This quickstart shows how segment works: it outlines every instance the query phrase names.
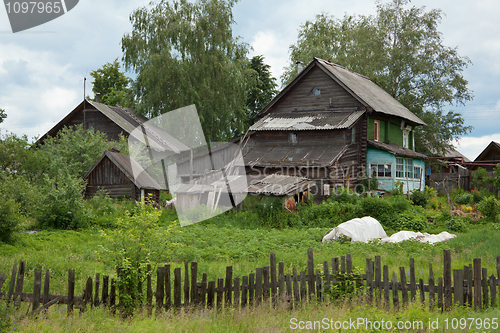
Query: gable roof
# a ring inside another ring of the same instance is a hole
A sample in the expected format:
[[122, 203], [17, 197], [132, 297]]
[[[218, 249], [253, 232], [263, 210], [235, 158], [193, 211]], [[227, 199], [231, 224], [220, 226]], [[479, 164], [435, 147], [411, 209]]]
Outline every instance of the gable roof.
[[139, 115], [135, 115], [132, 109], [119, 106], [110, 106], [97, 102], [85, 99], [60, 121], [41, 137], [37, 140], [37, 144], [42, 144], [47, 137], [51, 136], [55, 136], [57, 132], [63, 128], [70, 119], [80, 111], [87, 109], [94, 109], [101, 112], [104, 115], [111, 120], [125, 132], [129, 134], [137, 127], [148, 120], [146, 117]]
[[491, 151], [489, 150], [495, 149], [498, 151], [500, 151], [500, 143], [494, 142], [496, 141], [491, 141], [485, 149], [476, 157], [475, 161], [480, 161], [484, 160], [486, 155]]
[[[164, 190], [164, 188], [155, 181], [136, 161], [128, 156], [124, 155], [120, 153], [114, 149], [110, 149], [105, 151], [99, 160], [87, 173], [82, 179], [86, 180], [95, 168], [101, 163], [104, 158], [107, 158], [123, 172], [126, 177], [140, 189], [151, 189]], [[133, 170], [137, 170], [141, 173], [135, 178], [134, 175]]]
[[313, 68], [317, 66], [321, 69], [340, 85], [363, 105], [375, 112], [379, 112], [388, 115], [400, 117], [413, 123], [419, 125], [426, 125], [426, 123], [419, 118], [379, 86], [368, 78], [360, 74], [351, 71], [341, 66], [315, 57], [312, 62], [286, 87], [259, 113], [259, 116], [265, 116], [275, 104]]
[[253, 131], [286, 130], [296, 131], [309, 130], [320, 130], [343, 129], [349, 128], [352, 125], [366, 112], [364, 111], [346, 111], [342, 112], [310, 112], [269, 114], [259, 120], [249, 128]]

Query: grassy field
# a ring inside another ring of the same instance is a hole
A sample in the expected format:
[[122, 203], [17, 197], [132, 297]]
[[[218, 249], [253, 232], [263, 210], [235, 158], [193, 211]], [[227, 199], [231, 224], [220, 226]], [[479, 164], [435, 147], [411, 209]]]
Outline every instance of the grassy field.
[[[353, 265], [365, 271], [365, 259], [380, 255], [383, 265], [388, 265], [391, 273], [403, 265], [408, 270], [410, 258], [415, 258], [416, 278], [427, 279], [429, 262], [433, 264], [434, 275], [442, 276], [443, 249], [451, 249], [453, 270], [472, 263], [474, 258], [481, 258], [483, 267], [488, 268], [488, 274], [496, 273], [496, 255], [500, 253], [500, 234], [492, 224], [477, 224], [448, 242], [431, 245], [412, 241], [394, 244], [321, 242], [322, 237], [330, 231], [329, 227], [315, 228], [303, 227], [278, 229], [260, 226], [249, 222], [256, 217], [251, 213], [245, 214], [229, 213], [222, 218], [184, 227], [174, 225], [173, 230], [164, 240], [165, 244], [172, 244], [174, 251], [153, 258], [156, 264], [170, 264], [174, 267], [182, 267], [185, 261], [198, 261], [198, 273], [208, 273], [208, 280], [224, 277], [226, 266], [233, 265], [233, 278], [255, 272], [255, 268], [269, 265], [270, 252], [275, 252], [278, 261], [285, 261], [285, 274], [295, 269], [306, 270], [307, 248], [313, 248], [316, 265], [339, 255], [353, 254]], [[429, 318], [442, 320], [470, 316], [488, 318], [499, 317], [498, 308], [475, 314], [464, 308], [443, 314], [414, 305], [403, 311], [389, 313], [362, 305], [332, 304], [322, 303], [291, 310], [283, 309], [273, 310], [272, 315], [264, 308], [241, 311], [228, 310], [219, 314], [194, 312], [173, 315], [168, 313], [149, 318], [140, 313], [131, 320], [124, 321], [109, 315], [106, 310], [96, 309], [72, 318], [66, 318], [64, 306], [56, 306], [50, 309], [46, 318], [17, 321], [11, 329], [38, 332], [90, 331], [97, 332], [139, 331], [190, 332], [194, 331], [221, 332], [279, 332], [292, 330], [291, 319], [315, 321], [330, 318], [346, 320], [358, 317], [389, 320], [423, 320], [427, 326]], [[39, 231], [33, 234], [23, 233], [16, 234], [14, 244], [0, 244], [0, 272], [10, 275], [14, 263], [24, 259], [26, 263], [25, 293], [33, 290], [34, 270], [38, 268], [51, 270], [51, 294], [67, 294], [67, 269], [76, 269], [76, 294], [80, 294], [87, 277], [97, 274], [115, 276], [114, 270], [103, 261], [100, 249], [103, 244], [102, 228], [94, 227], [84, 230]], [[170, 228], [173, 219], [170, 213], [163, 214], [159, 228]], [[474, 331], [498, 331], [490, 329], [479, 329]], [[1, 290], [7, 291], [7, 282]]]

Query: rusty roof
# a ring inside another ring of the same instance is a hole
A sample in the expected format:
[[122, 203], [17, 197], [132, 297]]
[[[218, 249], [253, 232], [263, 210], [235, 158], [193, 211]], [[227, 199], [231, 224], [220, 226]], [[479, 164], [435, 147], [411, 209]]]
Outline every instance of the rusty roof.
[[246, 166], [269, 167], [287, 167], [285, 166], [315, 167], [330, 166], [341, 157], [347, 146], [339, 144], [293, 144], [274, 146], [270, 144], [261, 143], [249, 148], [247, 153], [243, 156]]
[[386, 151], [395, 155], [398, 156], [414, 158], [423, 159], [429, 159], [426, 155], [419, 153], [407, 148], [394, 144], [385, 143], [372, 140], [368, 140], [368, 147], [374, 148]]
[[344, 129], [348, 128], [354, 124], [364, 113], [366, 111], [354, 111], [321, 112], [300, 112], [281, 114], [269, 114], [259, 120], [249, 128], [252, 131], [285, 130], [299, 131], [308, 130], [321, 130]]

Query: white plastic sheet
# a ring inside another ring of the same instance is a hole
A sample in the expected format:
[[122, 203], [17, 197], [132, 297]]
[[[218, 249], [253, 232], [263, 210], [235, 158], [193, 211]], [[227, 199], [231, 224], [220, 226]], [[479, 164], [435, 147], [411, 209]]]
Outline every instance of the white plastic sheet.
[[401, 242], [407, 240], [414, 239], [420, 242], [433, 244], [438, 242], [442, 242], [456, 237], [456, 236], [445, 231], [435, 235], [424, 233], [409, 231], [401, 231], [396, 233], [389, 237], [387, 235], [381, 224], [374, 218], [368, 216], [366, 217], [353, 219], [343, 223], [332, 229], [332, 231], [323, 237], [323, 242], [330, 240], [335, 240], [342, 236], [345, 236], [349, 238], [354, 242], [356, 241], [367, 242], [373, 239], [380, 239], [381, 243], [390, 243]]
[[351, 241], [356, 241], [367, 242], [372, 239], [388, 238], [384, 230], [380, 223], [375, 219], [371, 217], [367, 216], [362, 218], [356, 218], [343, 223], [334, 228], [330, 233], [323, 237], [323, 242], [330, 240], [334, 240], [343, 235], [351, 238]]

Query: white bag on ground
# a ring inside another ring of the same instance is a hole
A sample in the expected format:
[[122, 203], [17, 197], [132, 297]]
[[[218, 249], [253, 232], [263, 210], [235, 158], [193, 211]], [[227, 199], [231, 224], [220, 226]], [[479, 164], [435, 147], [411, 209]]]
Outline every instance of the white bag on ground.
[[372, 239], [387, 238], [387, 235], [380, 223], [375, 219], [371, 217], [367, 216], [362, 218], [356, 218], [343, 223], [332, 229], [330, 233], [323, 237], [323, 242], [330, 240], [334, 240], [338, 238], [343, 235], [347, 237], [351, 238], [351, 241], [356, 241], [367, 242]]
[[410, 231], [401, 231], [394, 234], [389, 237], [384, 238], [380, 241], [383, 243], [392, 243], [399, 242], [411, 239], [415, 239], [420, 242], [424, 243], [426, 242], [432, 244], [449, 240], [457, 236], [449, 233], [445, 231], [440, 233], [436, 235], [425, 233], [416, 232]]

